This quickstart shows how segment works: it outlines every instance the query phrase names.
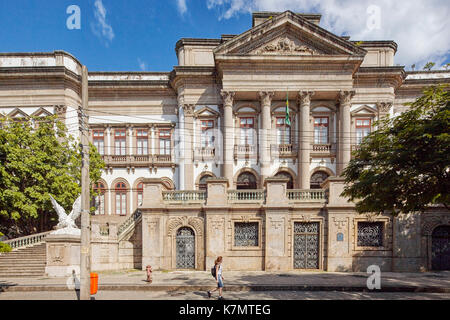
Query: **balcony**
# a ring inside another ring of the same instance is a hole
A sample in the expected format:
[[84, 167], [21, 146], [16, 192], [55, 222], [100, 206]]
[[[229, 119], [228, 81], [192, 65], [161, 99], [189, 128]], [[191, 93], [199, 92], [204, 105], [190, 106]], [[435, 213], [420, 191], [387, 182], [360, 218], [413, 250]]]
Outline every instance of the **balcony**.
[[198, 203], [204, 203], [206, 199], [206, 191], [163, 191], [162, 195], [163, 197], [163, 201], [170, 204], [177, 204]]
[[290, 144], [272, 144], [271, 147], [271, 153], [272, 157], [285, 158], [293, 158], [297, 157], [298, 151], [298, 149], [296, 145]]
[[228, 190], [227, 195], [229, 204], [230, 203], [263, 203], [265, 200], [265, 190]]
[[158, 166], [169, 165], [169, 166], [173, 164], [172, 161], [172, 157], [171, 155], [155, 154], [157, 155], [153, 155], [153, 164]]
[[287, 197], [290, 201], [295, 203], [298, 202], [318, 202], [320, 203], [325, 202], [326, 198], [325, 190], [319, 189], [313, 189], [311, 190], [288, 190], [287, 193]]
[[211, 160], [215, 159], [215, 148], [213, 147], [196, 147], [194, 151], [194, 160], [203, 161], [207, 160]]
[[235, 145], [234, 150], [234, 158], [235, 160], [242, 159], [256, 159], [257, 157], [257, 146], [253, 145]]
[[314, 144], [313, 143], [312, 148], [311, 156], [316, 156], [320, 157], [327, 156], [331, 156], [336, 154], [336, 151], [335, 144]]
[[174, 163], [173, 163], [171, 155], [130, 155], [126, 156], [122, 155], [111, 155], [102, 157], [107, 167], [141, 167], [164, 166], [169, 166], [173, 167]]

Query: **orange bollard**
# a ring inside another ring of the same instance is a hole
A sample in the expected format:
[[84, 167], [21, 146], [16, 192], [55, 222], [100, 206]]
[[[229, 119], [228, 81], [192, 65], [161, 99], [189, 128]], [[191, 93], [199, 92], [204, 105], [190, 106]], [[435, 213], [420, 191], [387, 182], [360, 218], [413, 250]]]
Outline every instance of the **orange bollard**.
[[97, 294], [98, 290], [98, 274], [94, 273], [91, 273], [90, 276], [90, 294], [93, 295]]

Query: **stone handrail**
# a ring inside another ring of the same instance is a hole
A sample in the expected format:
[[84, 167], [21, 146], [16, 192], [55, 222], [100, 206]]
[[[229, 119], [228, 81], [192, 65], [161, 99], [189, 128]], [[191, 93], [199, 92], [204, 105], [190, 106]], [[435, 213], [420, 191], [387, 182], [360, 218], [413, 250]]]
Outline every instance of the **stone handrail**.
[[265, 190], [229, 190], [228, 193], [228, 201], [235, 202], [260, 202], [265, 200]]
[[206, 200], [206, 191], [189, 190], [186, 190], [182, 191], [163, 191], [162, 196], [163, 194], [163, 200], [167, 202], [173, 202], [177, 203], [182, 202], [196, 201], [203, 202]]
[[313, 151], [315, 152], [319, 152], [328, 153], [332, 151], [332, 145], [330, 144], [314, 144], [313, 147]]
[[38, 244], [44, 242], [46, 236], [52, 232], [53, 231], [49, 231], [47, 232], [41, 233], [28, 236], [9, 240], [3, 241], [3, 243], [8, 244], [12, 249], [16, 249], [23, 248], [29, 246]]
[[307, 202], [321, 202], [326, 200], [325, 191], [326, 190], [318, 189], [314, 189], [312, 190], [288, 190], [287, 192], [287, 196], [289, 200]]
[[120, 241], [122, 235], [131, 227], [129, 226], [134, 226], [141, 218], [142, 214], [140, 210], [136, 210], [129, 218], [118, 227], [117, 235]]

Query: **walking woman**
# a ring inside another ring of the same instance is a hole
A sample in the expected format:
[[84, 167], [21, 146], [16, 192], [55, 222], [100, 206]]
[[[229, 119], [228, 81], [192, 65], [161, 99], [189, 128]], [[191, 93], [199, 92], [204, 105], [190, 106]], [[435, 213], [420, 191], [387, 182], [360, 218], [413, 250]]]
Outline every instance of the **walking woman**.
[[208, 298], [211, 298], [211, 293], [216, 291], [219, 290], [219, 295], [218, 300], [222, 300], [223, 298], [222, 293], [224, 285], [223, 286], [223, 281], [224, 279], [222, 273], [222, 263], [223, 259], [221, 255], [216, 259], [215, 264], [213, 268], [213, 274], [215, 277], [217, 284], [217, 288], [211, 291], [208, 291]]

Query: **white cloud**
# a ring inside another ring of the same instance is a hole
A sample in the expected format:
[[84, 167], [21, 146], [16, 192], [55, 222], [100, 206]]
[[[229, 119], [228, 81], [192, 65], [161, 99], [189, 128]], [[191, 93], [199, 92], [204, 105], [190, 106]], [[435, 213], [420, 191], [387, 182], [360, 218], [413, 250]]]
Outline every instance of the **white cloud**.
[[[363, 0], [356, 1], [352, 0], [207, 0], [208, 9], [219, 11], [219, 19], [227, 19], [243, 13], [250, 13], [254, 11], [281, 11], [290, 10], [294, 12], [309, 13], [318, 13], [322, 14], [321, 26], [338, 35], [348, 34], [352, 40], [394, 40], [398, 45], [395, 64], [405, 65], [408, 70], [412, 64], [416, 64], [416, 70], [420, 68], [428, 61], [434, 61], [438, 67], [447, 61], [450, 50], [450, 38], [447, 33], [450, 28], [450, 7], [447, 0]], [[373, 5], [377, 6], [380, 10], [380, 27], [371, 29], [366, 26], [371, 16], [367, 9]]]
[[148, 66], [146, 62], [142, 61], [139, 57], [138, 60], [139, 67], [141, 70], [142, 71], [147, 71]]
[[106, 22], [107, 11], [102, 1], [103, 0], [95, 0], [94, 7], [94, 15], [97, 23], [91, 23], [91, 28], [95, 35], [102, 39], [106, 40], [107, 45], [114, 39], [115, 35], [112, 26]]
[[187, 9], [186, 0], [177, 0], [177, 6], [178, 12], [182, 15], [184, 15], [187, 11]]

